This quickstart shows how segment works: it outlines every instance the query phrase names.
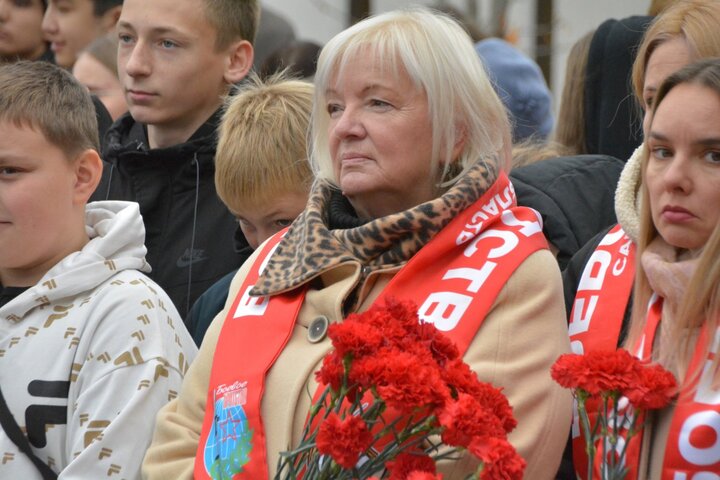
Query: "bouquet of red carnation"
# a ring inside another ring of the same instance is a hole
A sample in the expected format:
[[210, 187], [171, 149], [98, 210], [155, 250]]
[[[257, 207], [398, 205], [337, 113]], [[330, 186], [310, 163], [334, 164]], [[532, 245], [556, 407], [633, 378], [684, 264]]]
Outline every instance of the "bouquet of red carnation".
[[294, 450], [280, 453], [276, 479], [361, 479], [376, 478], [429, 480], [441, 478], [436, 469], [436, 460], [457, 458], [466, 451], [478, 458], [479, 466], [468, 478], [495, 479], [521, 479], [526, 464], [507, 441], [507, 435], [516, 425], [509, 403], [500, 390], [487, 383], [480, 382], [474, 372], [462, 361], [457, 347], [431, 324], [420, 322], [414, 304], [388, 300], [384, 306], [375, 306], [361, 314], [352, 314], [341, 323], [330, 326], [328, 333], [334, 348], [324, 359], [316, 378], [325, 387], [313, 404], [301, 442]]
[[[588, 461], [587, 480], [592, 479], [596, 454], [600, 455], [599, 472], [602, 480], [621, 480], [626, 477], [625, 456], [631, 438], [641, 430], [644, 410], [664, 408], [670, 402], [677, 392], [676, 380], [672, 374], [660, 365], [645, 363], [622, 348], [615, 351], [594, 351], [583, 355], [569, 354], [560, 356], [551, 369], [552, 378], [563, 387], [572, 389], [577, 403], [577, 411], [584, 438]], [[597, 413], [587, 406], [592, 404], [598, 406]], [[625, 437], [625, 442], [620, 442], [621, 435]], [[592, 422], [590, 415], [598, 420]]]

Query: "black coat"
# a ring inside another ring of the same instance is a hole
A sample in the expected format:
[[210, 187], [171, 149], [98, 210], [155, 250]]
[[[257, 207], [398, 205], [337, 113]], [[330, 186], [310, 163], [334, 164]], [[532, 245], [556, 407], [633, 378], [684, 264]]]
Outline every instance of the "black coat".
[[544, 232], [549, 242], [558, 249], [557, 260], [562, 270], [572, 256], [591, 238], [606, 227], [617, 223], [614, 208], [614, 193], [624, 162], [613, 157], [600, 155], [581, 155], [569, 157], [559, 157], [512, 169], [510, 177], [514, 186], [519, 205], [534, 208], [542, 215]]
[[[231, 282], [237, 272], [236, 268], [223, 277], [209, 288], [197, 299], [188, 313], [185, 323], [197, 346], [200, 346], [207, 330], [215, 316], [222, 311], [227, 299]], [[253, 253], [253, 249], [248, 243], [238, 225], [236, 232], [235, 239], [235, 250], [241, 262], [244, 262]]]
[[240, 266], [241, 261], [234, 249], [233, 238], [238, 223], [217, 196], [214, 183], [214, 158], [216, 146], [216, 128], [220, 117], [219, 110], [192, 135], [186, 143], [166, 148], [149, 149], [145, 125], [134, 122], [130, 114], [125, 114], [116, 121], [106, 135], [103, 158], [106, 162], [102, 180], [91, 200], [125, 200], [138, 202], [146, 230], [147, 259], [152, 269], [150, 276], [167, 292], [184, 318], [197, 297], [224, 275]]
[[588, 54], [584, 92], [585, 138], [586, 153], [610, 155], [625, 161], [631, 156], [636, 147], [642, 143], [642, 115], [636, 101], [631, 81], [632, 66], [645, 31], [654, 17], [644, 16], [633, 16], [619, 20], [610, 19], [602, 23], [596, 30], [591, 41]]

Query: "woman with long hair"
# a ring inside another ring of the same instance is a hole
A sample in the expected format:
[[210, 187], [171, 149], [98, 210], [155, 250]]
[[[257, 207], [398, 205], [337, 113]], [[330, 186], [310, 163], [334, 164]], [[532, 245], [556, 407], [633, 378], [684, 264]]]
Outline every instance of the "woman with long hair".
[[678, 472], [690, 478], [702, 472], [717, 472], [720, 467], [720, 452], [717, 447], [720, 429], [720, 331], [718, 327], [720, 312], [720, 113], [720, 60], [714, 59], [693, 64], [671, 75], [657, 91], [653, 107], [646, 121], [646, 145], [641, 164], [642, 177], [640, 219], [640, 232], [637, 244], [638, 266], [636, 274], [631, 326], [625, 347], [644, 358], [658, 361], [677, 376], [680, 392], [677, 401], [648, 420], [643, 436], [631, 441], [627, 466], [641, 478], [677, 478]]

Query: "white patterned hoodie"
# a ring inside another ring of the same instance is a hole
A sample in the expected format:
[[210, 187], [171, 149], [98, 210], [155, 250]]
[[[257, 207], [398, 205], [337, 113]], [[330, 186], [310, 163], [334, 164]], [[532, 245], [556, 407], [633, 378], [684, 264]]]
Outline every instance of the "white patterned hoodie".
[[[151, 437], [157, 410], [177, 395], [184, 374], [196, 354], [196, 348], [171, 300], [155, 283], [142, 273], [151, 270], [145, 260], [144, 228], [137, 204], [130, 202], [107, 201], [91, 203], [86, 207], [86, 229], [90, 240], [82, 250], [69, 255], [56, 265], [35, 285], [0, 308], [0, 387], [14, 418], [29, 438], [33, 451], [64, 479], [139, 479], [140, 466]], [[0, 478], [29, 480], [41, 478], [33, 465], [0, 428]]]

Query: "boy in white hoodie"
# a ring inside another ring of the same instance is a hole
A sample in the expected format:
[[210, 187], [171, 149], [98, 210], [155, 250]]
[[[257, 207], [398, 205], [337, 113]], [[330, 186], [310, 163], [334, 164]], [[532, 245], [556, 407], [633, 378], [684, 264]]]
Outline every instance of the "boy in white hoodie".
[[102, 165], [98, 155], [97, 127], [93, 105], [88, 93], [67, 72], [46, 62], [20, 62], [0, 67], [0, 393], [0, 478], [138, 478], [143, 455], [150, 441], [156, 410], [174, 397], [197, 350], [167, 294], [141, 272], [151, 271], [145, 259], [144, 228], [137, 204], [128, 202], [101, 202], [85, 205], [101, 177]]

